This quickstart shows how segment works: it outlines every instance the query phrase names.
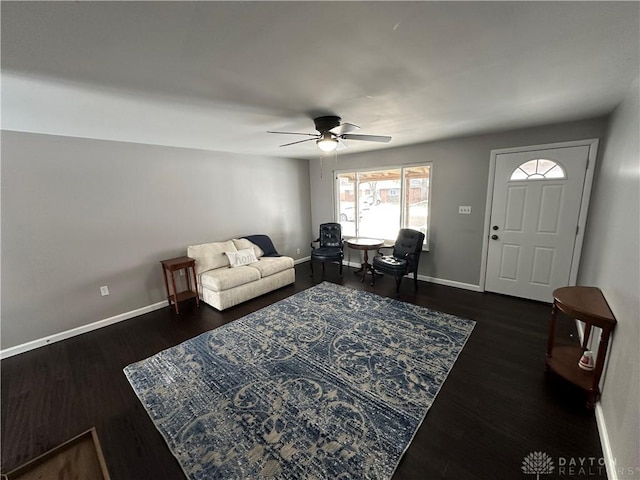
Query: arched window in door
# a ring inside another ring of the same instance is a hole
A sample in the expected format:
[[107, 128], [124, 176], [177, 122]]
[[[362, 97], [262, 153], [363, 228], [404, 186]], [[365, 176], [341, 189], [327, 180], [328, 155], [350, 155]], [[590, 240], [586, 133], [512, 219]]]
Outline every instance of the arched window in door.
[[546, 159], [534, 159], [523, 163], [516, 168], [512, 173], [510, 177], [511, 181], [539, 180], [550, 179], [566, 179], [566, 173], [563, 167], [555, 161]]

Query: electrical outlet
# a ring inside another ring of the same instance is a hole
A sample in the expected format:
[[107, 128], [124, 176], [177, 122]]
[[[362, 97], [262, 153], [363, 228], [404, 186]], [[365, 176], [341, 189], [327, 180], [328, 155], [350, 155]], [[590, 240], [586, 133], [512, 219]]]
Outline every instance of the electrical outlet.
[[300, 254], [300, 248], [297, 248], [296, 253], [296, 254]]
[[183, 269], [182, 268], [179, 272], [179, 276], [184, 276], [185, 274], [185, 270]]
[[459, 214], [471, 214], [471, 206], [459, 206]]
[[102, 296], [108, 296], [109, 294], [109, 290], [108, 286], [101, 286], [100, 288], [100, 292]]

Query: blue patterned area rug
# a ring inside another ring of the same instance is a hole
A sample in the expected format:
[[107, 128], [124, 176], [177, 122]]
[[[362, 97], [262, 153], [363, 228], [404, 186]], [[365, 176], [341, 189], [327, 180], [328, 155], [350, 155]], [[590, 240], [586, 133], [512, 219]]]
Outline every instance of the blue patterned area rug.
[[475, 322], [384, 297], [325, 282], [125, 368], [126, 377], [189, 479], [390, 479], [474, 327]]

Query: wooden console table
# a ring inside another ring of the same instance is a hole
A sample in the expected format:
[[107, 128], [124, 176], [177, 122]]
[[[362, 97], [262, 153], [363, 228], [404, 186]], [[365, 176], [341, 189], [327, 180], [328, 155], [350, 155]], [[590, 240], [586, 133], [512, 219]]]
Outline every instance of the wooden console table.
[[[199, 300], [197, 284], [197, 279], [195, 271], [195, 260], [187, 256], [183, 256], [161, 261], [165, 285], [169, 307], [173, 303], [176, 314], [179, 314], [179, 302], [192, 298], [196, 298], [196, 305], [199, 306]], [[187, 289], [181, 292], [177, 292], [175, 281], [174, 272], [182, 270], [185, 270]], [[167, 272], [169, 273], [171, 282], [171, 290], [169, 287]], [[191, 287], [191, 275], [193, 275], [194, 288]]]
[[[553, 293], [554, 300], [552, 310], [546, 357], [546, 368], [554, 372], [587, 392], [587, 408], [593, 408], [601, 393], [599, 385], [603, 369], [610, 336], [616, 324], [616, 320], [607, 303], [600, 289], [596, 287], [575, 286], [558, 288]], [[558, 310], [584, 323], [585, 327], [582, 345], [578, 346], [557, 345], [554, 339]], [[599, 343], [594, 371], [585, 371], [578, 367], [578, 363], [584, 351], [587, 350], [594, 325], [602, 330]]]

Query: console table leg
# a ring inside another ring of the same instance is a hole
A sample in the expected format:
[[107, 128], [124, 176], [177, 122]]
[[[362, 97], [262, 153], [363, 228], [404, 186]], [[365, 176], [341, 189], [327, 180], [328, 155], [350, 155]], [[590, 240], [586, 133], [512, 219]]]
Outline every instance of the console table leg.
[[175, 278], [173, 272], [171, 272], [171, 282], [173, 290], [174, 306], [174, 307], [176, 314], [179, 314], [179, 309], [177, 297], [177, 292], [175, 282]]
[[163, 265], [163, 274], [165, 287], [168, 301], [169, 301], [169, 307], [171, 307], [171, 299], [170, 297], [171, 293], [170, 293], [168, 281], [167, 276], [167, 271], [165, 267]]
[[187, 270], [187, 271], [191, 270], [191, 272], [193, 275], [194, 291], [196, 295], [195, 297], [196, 301], [196, 306], [199, 307], [199, 296], [198, 287], [197, 276], [195, 270], [195, 264], [192, 268], [188, 269]]
[[554, 338], [557, 318], [558, 314], [558, 310], [556, 302], [554, 301], [552, 308], [551, 320], [550, 323], [548, 339], [546, 356], [551, 357], [552, 352], [554, 344]]

